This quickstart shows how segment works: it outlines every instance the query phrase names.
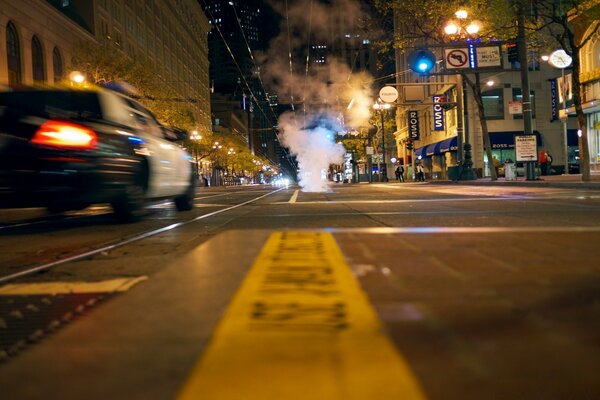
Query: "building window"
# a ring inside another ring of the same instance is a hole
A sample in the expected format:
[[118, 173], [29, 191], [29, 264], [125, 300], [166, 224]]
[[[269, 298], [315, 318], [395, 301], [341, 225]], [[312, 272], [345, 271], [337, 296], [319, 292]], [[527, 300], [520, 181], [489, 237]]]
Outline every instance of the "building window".
[[486, 119], [504, 119], [504, 108], [503, 89], [499, 88], [486, 91], [482, 93], [482, 100], [485, 112]]
[[34, 82], [41, 82], [45, 80], [44, 56], [42, 46], [37, 36], [33, 35], [31, 46], [32, 58], [32, 64], [33, 78]]
[[21, 83], [21, 70], [20, 47], [18, 36], [15, 26], [10, 21], [7, 25], [6, 32], [7, 57], [8, 71], [8, 83], [12, 85]]
[[53, 50], [53, 65], [54, 81], [55, 83], [60, 82], [63, 78], [63, 64], [62, 57], [58, 48], [56, 46]]

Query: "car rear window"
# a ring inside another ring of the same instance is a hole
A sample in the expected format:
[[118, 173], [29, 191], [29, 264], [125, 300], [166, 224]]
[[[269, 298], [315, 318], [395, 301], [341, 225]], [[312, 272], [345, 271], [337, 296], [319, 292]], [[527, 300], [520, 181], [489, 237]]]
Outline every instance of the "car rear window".
[[26, 114], [36, 115], [53, 118], [69, 118], [100, 119], [102, 115], [97, 93], [91, 92], [57, 91], [23, 91], [21, 92], [4, 92], [0, 93], [0, 108], [7, 108], [14, 112], [22, 112]]

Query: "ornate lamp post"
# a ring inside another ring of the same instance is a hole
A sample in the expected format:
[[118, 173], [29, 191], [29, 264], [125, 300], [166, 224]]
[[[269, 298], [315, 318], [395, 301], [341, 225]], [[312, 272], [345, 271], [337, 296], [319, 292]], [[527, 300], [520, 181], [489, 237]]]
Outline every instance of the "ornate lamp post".
[[[476, 175], [472, 167], [473, 163], [469, 136], [468, 121], [468, 108], [466, 83], [462, 73], [457, 73], [457, 114], [457, 138], [458, 152], [457, 156], [458, 160], [461, 164], [459, 179], [470, 180], [476, 179]], [[462, 9], [455, 12], [455, 18], [448, 21], [444, 28], [444, 32], [452, 41], [463, 41], [467, 43], [478, 38], [478, 34], [482, 27], [480, 22], [476, 20], [467, 21], [468, 15], [467, 11]]]
[[565, 68], [568, 68], [572, 63], [572, 59], [564, 50], [560, 49], [555, 51], [547, 58], [550, 65], [561, 70], [562, 86], [561, 90], [562, 104], [564, 113], [564, 117], [562, 118], [563, 126], [564, 153], [565, 161], [565, 167], [564, 174], [569, 174], [568, 153], [567, 127], [568, 121], [568, 111], [566, 103], [567, 91], [567, 87], [565, 79]]
[[382, 147], [382, 154], [383, 168], [381, 172], [381, 178], [383, 182], [388, 182], [387, 174], [386, 155], [385, 141], [384, 118], [384, 112], [392, 107], [389, 103], [384, 103], [379, 98], [373, 106], [374, 109], [379, 111], [381, 118]]

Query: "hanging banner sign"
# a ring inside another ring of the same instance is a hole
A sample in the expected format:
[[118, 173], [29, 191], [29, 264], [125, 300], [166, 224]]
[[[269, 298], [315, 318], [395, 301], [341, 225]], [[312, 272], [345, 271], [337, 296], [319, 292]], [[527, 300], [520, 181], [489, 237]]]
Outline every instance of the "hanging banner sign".
[[551, 81], [550, 79], [551, 101], [551, 121], [555, 121], [559, 119], [559, 106], [558, 101], [559, 103], [558, 94], [558, 84], [556, 79], [552, 79]]
[[445, 131], [444, 114], [444, 109], [440, 103], [444, 102], [444, 95], [437, 95], [432, 97], [434, 105], [433, 106], [433, 131]]
[[420, 140], [419, 126], [418, 111], [409, 110], [408, 113], [408, 122], [409, 136], [410, 140]]

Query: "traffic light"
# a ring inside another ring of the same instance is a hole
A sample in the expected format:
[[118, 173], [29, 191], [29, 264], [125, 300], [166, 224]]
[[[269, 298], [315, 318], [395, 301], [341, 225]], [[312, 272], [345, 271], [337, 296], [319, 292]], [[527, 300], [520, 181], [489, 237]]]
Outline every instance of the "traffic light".
[[516, 43], [506, 43], [505, 45], [507, 50], [508, 60], [511, 63], [519, 62], [519, 48], [518, 43], [514, 42]]
[[431, 51], [424, 49], [420, 49], [414, 51], [409, 54], [408, 59], [408, 63], [411, 70], [420, 74], [425, 75], [429, 73], [431, 69], [435, 66], [436, 61], [436, 57]]
[[409, 140], [409, 141], [406, 142], [406, 149], [408, 150], [412, 150], [413, 148], [413, 142]]

